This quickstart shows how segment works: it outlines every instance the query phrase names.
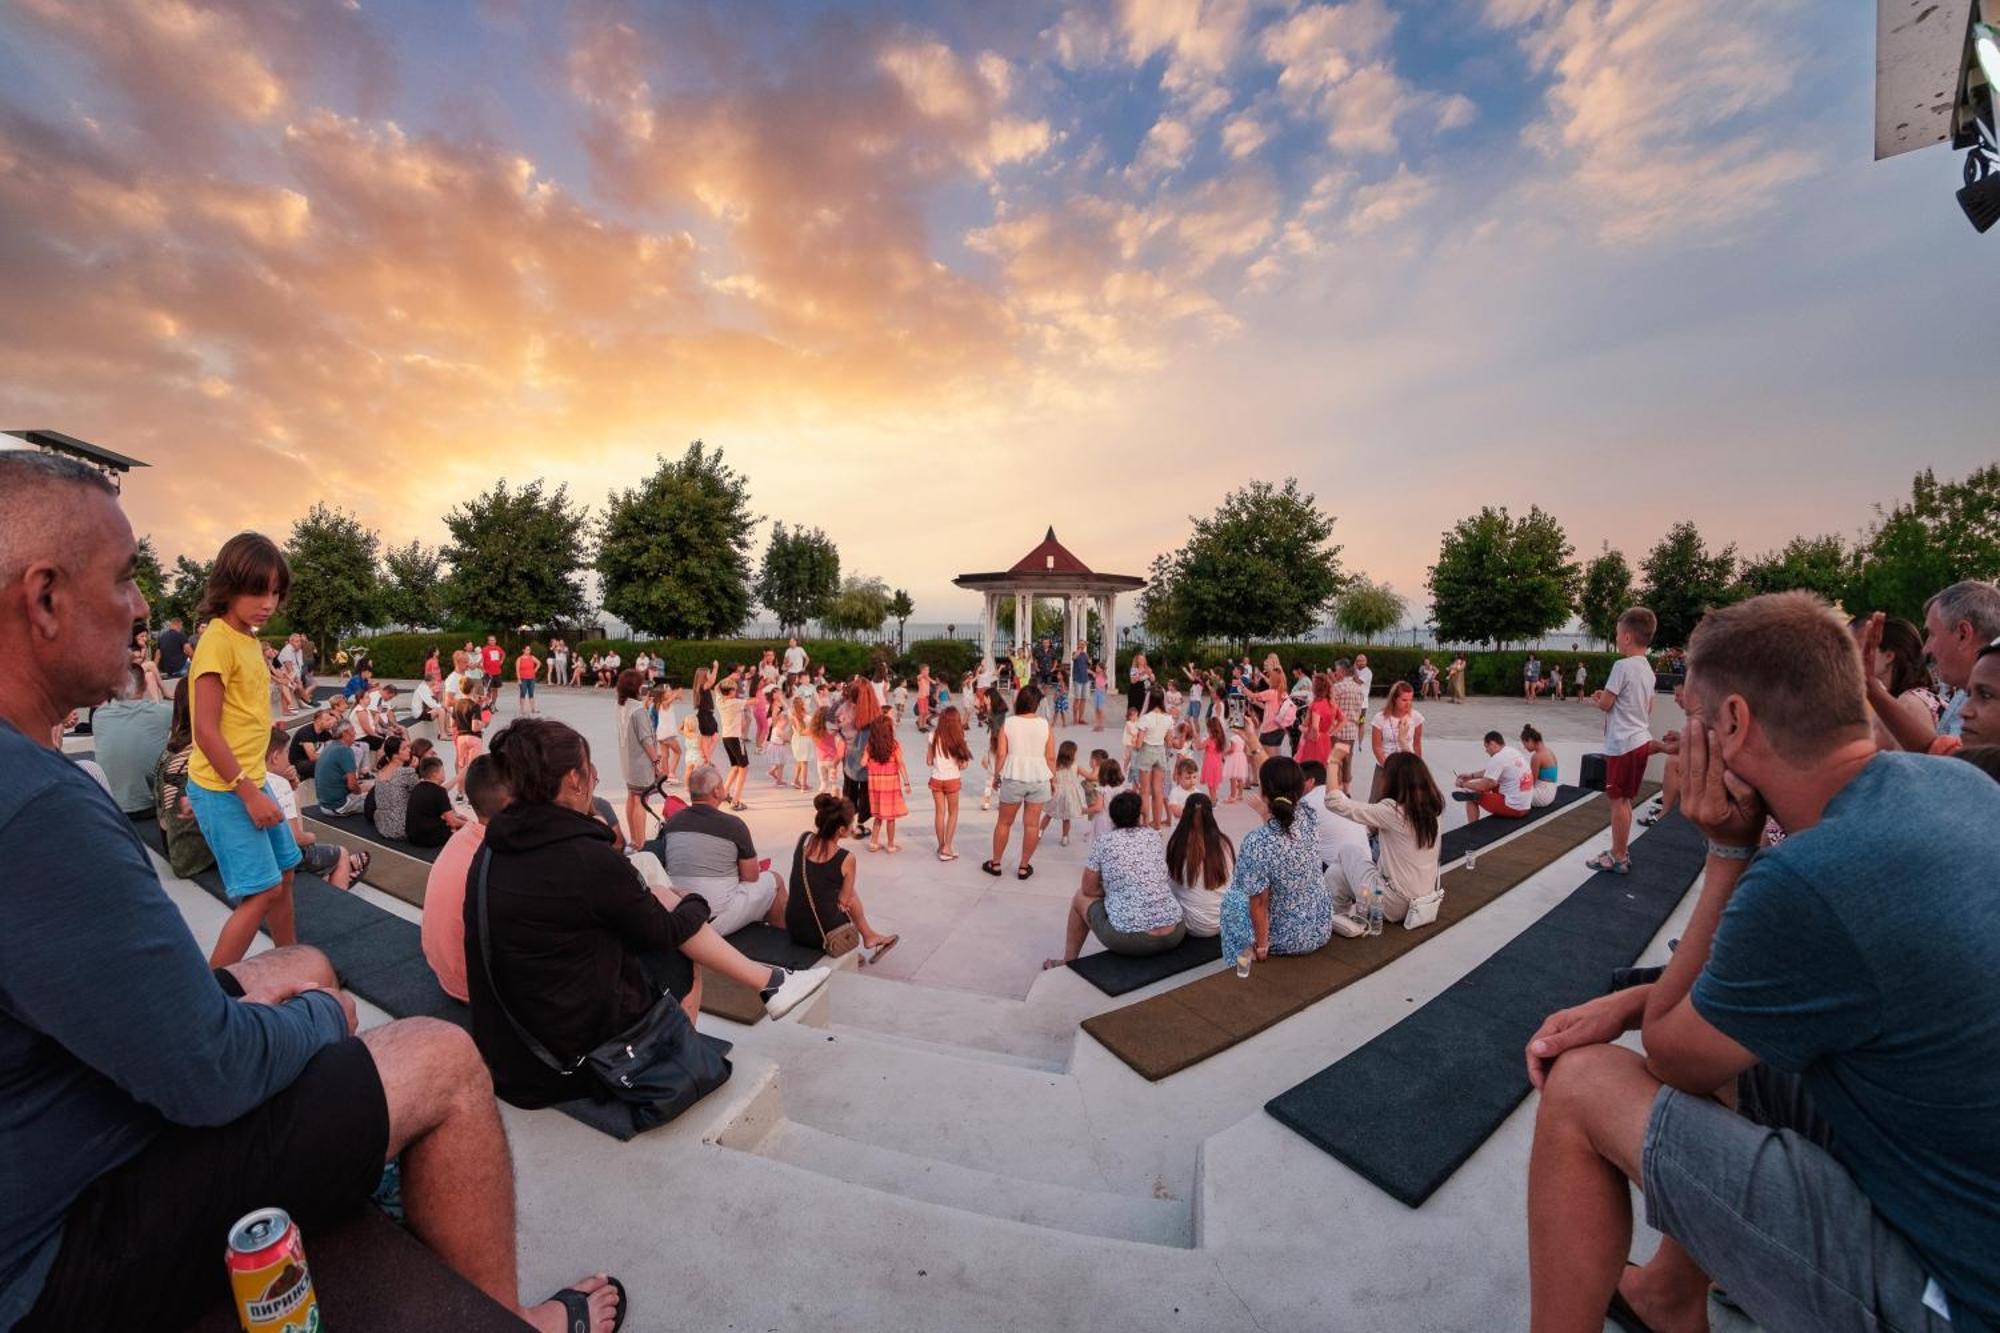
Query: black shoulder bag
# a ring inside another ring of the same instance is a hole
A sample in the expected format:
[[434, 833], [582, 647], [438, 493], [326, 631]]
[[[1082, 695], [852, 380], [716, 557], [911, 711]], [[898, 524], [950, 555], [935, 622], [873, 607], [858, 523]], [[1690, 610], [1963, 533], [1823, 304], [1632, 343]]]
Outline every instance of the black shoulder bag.
[[487, 884], [492, 848], [481, 846], [476, 878], [479, 943], [488, 983], [496, 1003], [512, 1030], [538, 1061], [567, 1079], [586, 1069], [595, 1088], [579, 1088], [579, 1095], [603, 1095], [628, 1106], [636, 1133], [668, 1123], [729, 1079], [733, 1068], [726, 1054], [730, 1044], [698, 1035], [673, 994], [662, 992], [648, 1012], [626, 1029], [565, 1066], [519, 1022], [505, 1002], [493, 964], [487, 906]]

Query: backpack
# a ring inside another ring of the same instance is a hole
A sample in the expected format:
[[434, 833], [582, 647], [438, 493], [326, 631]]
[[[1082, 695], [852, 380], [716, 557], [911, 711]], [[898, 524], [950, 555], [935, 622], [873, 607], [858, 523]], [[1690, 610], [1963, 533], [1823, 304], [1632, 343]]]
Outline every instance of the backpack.
[[1288, 729], [1295, 723], [1298, 713], [1296, 702], [1288, 698], [1281, 704], [1276, 719], [1279, 729]]

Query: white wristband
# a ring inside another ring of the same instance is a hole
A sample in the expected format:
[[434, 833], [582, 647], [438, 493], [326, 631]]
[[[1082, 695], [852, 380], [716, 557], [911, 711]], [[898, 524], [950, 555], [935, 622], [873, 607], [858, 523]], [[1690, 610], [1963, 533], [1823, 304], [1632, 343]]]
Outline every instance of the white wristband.
[[1740, 846], [1720, 844], [1711, 839], [1707, 843], [1707, 856], [1730, 861], [1746, 861], [1752, 858], [1758, 849], [1754, 846]]

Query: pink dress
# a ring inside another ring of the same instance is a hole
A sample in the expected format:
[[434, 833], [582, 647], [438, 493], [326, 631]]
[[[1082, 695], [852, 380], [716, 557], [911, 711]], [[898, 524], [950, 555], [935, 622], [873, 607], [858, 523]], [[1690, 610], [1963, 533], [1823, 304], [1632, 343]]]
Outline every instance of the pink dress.
[[1249, 767], [1244, 744], [1240, 736], [1232, 734], [1229, 739], [1229, 746], [1227, 756], [1223, 763], [1221, 777], [1223, 782], [1247, 782], [1249, 775]]
[[1204, 741], [1200, 781], [1211, 793], [1220, 791], [1224, 766], [1222, 748], [1210, 737]]

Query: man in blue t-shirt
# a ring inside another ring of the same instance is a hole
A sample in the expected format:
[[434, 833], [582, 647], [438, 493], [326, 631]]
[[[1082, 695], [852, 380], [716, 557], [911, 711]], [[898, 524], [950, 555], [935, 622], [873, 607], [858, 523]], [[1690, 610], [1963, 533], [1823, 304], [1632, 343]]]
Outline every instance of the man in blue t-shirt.
[[538, 1328], [609, 1327], [619, 1291], [595, 1276], [532, 1310], [519, 1308], [511, 1171], [488, 1074], [467, 1034], [429, 1018], [386, 1023], [357, 1036], [354, 1002], [339, 991], [328, 958], [311, 948], [273, 949], [213, 974], [129, 820], [96, 782], [49, 743], [54, 726], [69, 710], [106, 699], [128, 669], [131, 627], [148, 609], [133, 579], [138, 548], [109, 481], [75, 461], [25, 450], [0, 452], [0, 700], [0, 868], [0, 1189], [0, 1330], [184, 1327], [229, 1298], [220, 1256], [229, 1225], [258, 1207], [283, 1206], [309, 1234], [365, 1207], [389, 1159], [402, 1155], [402, 1192], [413, 1229], [447, 1264]]
[[321, 811], [331, 814], [340, 815], [357, 813], [365, 807], [366, 787], [359, 775], [359, 762], [353, 746], [355, 732], [352, 722], [342, 718], [335, 725], [332, 737], [322, 748], [314, 767], [315, 792]]
[[[1542, 1090], [1529, 1181], [1531, 1291], [1536, 1329], [1699, 1326], [1711, 1279], [1763, 1327], [1976, 1333], [2000, 1329], [2000, 930], [2000, 785], [1962, 761], [1875, 750], [1859, 656], [1843, 621], [1813, 595], [1785, 592], [1709, 613], [1688, 645], [1687, 734], [1665, 741], [1681, 766], [1684, 813], [1710, 840], [1699, 903], [1660, 980], [1552, 1015], [1527, 1046], [1530, 1080]], [[1630, 1180], [1644, 1190], [1648, 1222], [1667, 1236], [1646, 1266], [1627, 1269]], [[1646, 1054], [1605, 1043], [1637, 1027]], [[1789, 836], [1759, 851], [1768, 814]]]

